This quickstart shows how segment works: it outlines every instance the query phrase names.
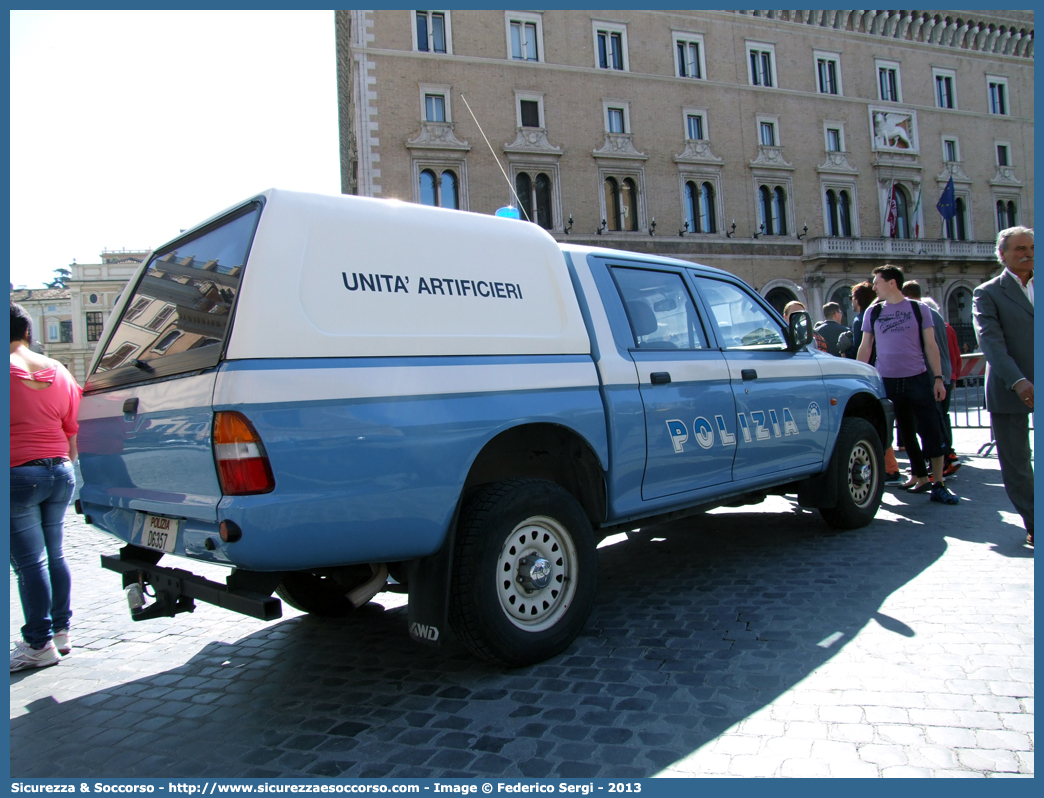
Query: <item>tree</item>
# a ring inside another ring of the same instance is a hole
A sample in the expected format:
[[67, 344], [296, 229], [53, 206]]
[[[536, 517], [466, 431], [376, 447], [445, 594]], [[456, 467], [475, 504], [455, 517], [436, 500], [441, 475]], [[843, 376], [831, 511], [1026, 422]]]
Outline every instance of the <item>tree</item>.
[[55, 278], [45, 284], [47, 288], [58, 289], [67, 288], [66, 282], [71, 278], [71, 270], [67, 268], [62, 267], [54, 269]]

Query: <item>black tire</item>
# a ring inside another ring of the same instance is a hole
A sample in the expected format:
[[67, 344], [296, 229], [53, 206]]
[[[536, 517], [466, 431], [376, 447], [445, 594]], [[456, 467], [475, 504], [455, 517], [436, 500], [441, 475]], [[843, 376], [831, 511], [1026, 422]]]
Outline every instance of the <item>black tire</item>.
[[597, 551], [591, 523], [577, 501], [556, 483], [540, 480], [511, 480], [484, 486], [466, 504], [458, 523], [451, 594], [451, 626], [469, 650], [483, 658], [512, 668], [535, 663], [561, 652], [580, 634], [593, 606], [597, 579]]
[[830, 467], [836, 470], [838, 485], [837, 504], [833, 507], [820, 508], [821, 515], [830, 526], [840, 529], [855, 529], [868, 525], [874, 518], [880, 505], [884, 488], [884, 451], [879, 435], [871, 423], [862, 418], [845, 418], [842, 422]]
[[335, 618], [345, 617], [355, 609], [346, 596], [348, 589], [339, 581], [331, 576], [302, 571], [285, 573], [281, 583], [275, 592], [285, 602], [296, 609], [316, 616]]

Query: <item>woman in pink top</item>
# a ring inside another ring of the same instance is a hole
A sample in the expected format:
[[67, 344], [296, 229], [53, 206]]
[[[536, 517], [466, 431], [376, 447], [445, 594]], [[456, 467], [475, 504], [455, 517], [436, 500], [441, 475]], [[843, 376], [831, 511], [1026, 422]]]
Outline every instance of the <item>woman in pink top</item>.
[[76, 435], [78, 430], [77, 415], [81, 390], [63, 364], [31, 351], [32, 326], [29, 315], [19, 304], [11, 303], [10, 383], [11, 527], [10, 560], [16, 574], [25, 622], [21, 630], [23, 640], [11, 654], [10, 671], [47, 666], [60, 662], [60, 654], [71, 653], [68, 630], [71, 616], [71, 575], [62, 551], [63, 519], [76, 483], [72, 463], [77, 458]]

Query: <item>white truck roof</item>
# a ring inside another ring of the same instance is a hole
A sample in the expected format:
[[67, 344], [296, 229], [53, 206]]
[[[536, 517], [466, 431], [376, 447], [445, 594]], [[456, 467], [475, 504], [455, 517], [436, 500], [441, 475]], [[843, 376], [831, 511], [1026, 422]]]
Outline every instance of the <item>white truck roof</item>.
[[469, 355], [589, 354], [590, 344], [561, 249], [555, 240], [538, 225], [480, 214], [433, 208], [412, 203], [347, 196], [314, 195], [273, 189], [263, 193], [265, 204], [245, 268], [226, 357], [230, 359]]

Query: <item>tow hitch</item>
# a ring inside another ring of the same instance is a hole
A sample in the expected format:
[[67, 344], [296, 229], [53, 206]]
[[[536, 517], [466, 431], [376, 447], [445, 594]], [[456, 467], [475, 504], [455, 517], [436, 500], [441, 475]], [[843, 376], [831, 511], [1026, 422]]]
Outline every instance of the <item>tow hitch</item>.
[[[119, 557], [101, 555], [102, 567], [122, 574], [132, 619], [136, 622], [158, 617], [172, 617], [181, 612], [193, 612], [198, 600], [265, 621], [281, 618], [281, 601], [271, 595], [283, 576], [279, 573], [233, 571], [223, 585], [180, 569], [165, 568], [155, 565], [163, 553], [129, 545], [120, 549]], [[154, 599], [151, 603], [145, 604], [146, 596]]]

